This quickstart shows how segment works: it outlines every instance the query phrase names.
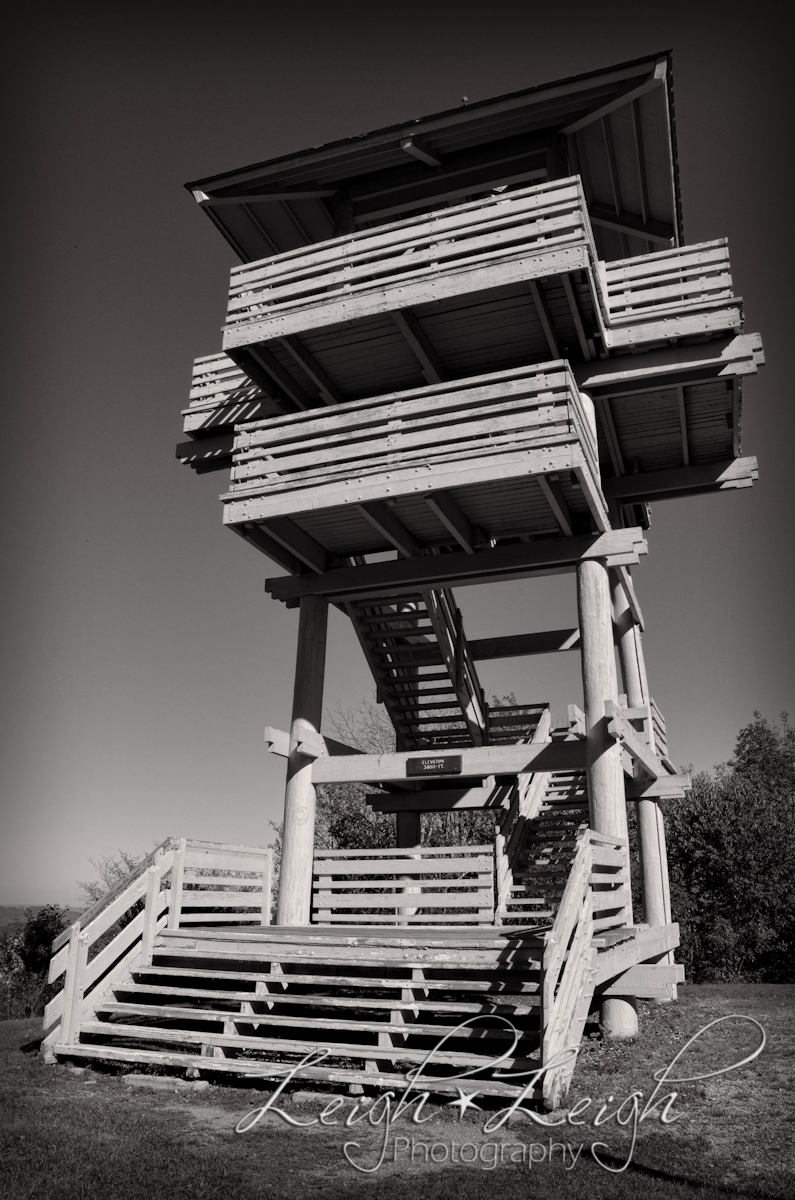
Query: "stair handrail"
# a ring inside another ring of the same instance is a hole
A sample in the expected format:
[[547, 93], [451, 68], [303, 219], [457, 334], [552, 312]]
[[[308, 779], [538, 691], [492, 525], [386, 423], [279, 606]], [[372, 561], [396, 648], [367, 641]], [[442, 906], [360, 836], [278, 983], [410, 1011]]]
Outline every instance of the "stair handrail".
[[[499, 923], [506, 914], [513, 878], [513, 860], [520, 828], [538, 811], [545, 791], [548, 777], [548, 772], [532, 772], [517, 777], [510, 802], [499, 823], [495, 839], [495, 870], [496, 876], [495, 899], [495, 922]], [[530, 738], [521, 739], [529, 743], [539, 743], [551, 740], [551, 709], [547, 704]]]
[[[596, 950], [593, 946], [593, 903], [590, 882], [593, 858], [589, 828], [583, 828], [577, 834], [577, 847], [564, 892], [551, 928], [545, 939], [542, 974], [541, 1017], [542, 1041], [542, 1063], [548, 1063], [563, 1050], [578, 1047], [594, 990]], [[553, 1110], [566, 1092], [577, 1059], [573, 1058], [544, 1074], [543, 1095], [545, 1106]]]
[[168, 850], [173, 849], [176, 843], [174, 838], [167, 838], [158, 845], [127, 874], [82, 913], [53, 940], [50, 954], [55, 955], [69, 940], [71, 931], [85, 929], [115, 900], [119, 897], [155, 862]]
[[[54, 953], [50, 962], [48, 982], [52, 983], [65, 975], [63, 987], [45, 1007], [43, 1026], [45, 1034], [41, 1049], [46, 1060], [51, 1060], [54, 1044], [69, 1045], [79, 1041], [81, 1023], [85, 1009], [137, 960], [147, 964], [151, 961], [153, 945], [158, 932], [168, 922], [169, 894], [163, 887], [163, 877], [171, 870], [176, 852], [174, 839], [169, 838], [154, 849], [130, 873], [76, 919], [53, 943]], [[89, 959], [91, 947], [126, 916], [127, 922]], [[131, 910], [142, 901], [143, 908], [130, 916]]]

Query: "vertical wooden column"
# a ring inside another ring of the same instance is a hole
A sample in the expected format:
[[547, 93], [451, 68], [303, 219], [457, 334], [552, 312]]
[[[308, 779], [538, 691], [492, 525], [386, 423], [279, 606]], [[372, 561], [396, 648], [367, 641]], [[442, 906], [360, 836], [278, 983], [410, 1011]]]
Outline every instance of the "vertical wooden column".
[[[583, 560], [577, 568], [577, 597], [582, 650], [581, 656], [586, 730], [586, 764], [591, 825], [595, 831], [627, 839], [626, 806], [619, 745], [608, 735], [605, 700], [618, 701], [610, 587], [607, 565], [598, 560]], [[638, 1029], [635, 997], [603, 998], [601, 1005], [602, 1024], [607, 1037], [619, 1039], [634, 1037]]]
[[306, 731], [320, 733], [322, 710], [328, 607], [326, 597], [302, 596], [300, 603], [298, 642], [282, 839], [282, 856], [277, 919], [278, 925], [306, 925], [310, 923], [316, 799], [312, 778], [312, 759], [298, 752], [297, 745]]
[[[666, 881], [664, 834], [662, 848], [660, 843], [661, 816], [655, 799], [637, 800], [636, 807], [641, 864], [645, 922], [653, 927], [667, 924], [665, 897]], [[649, 706], [649, 701], [639, 631], [635, 626], [626, 596], [617, 573], [613, 573], [612, 581], [615, 634], [627, 703], [630, 708]], [[650, 718], [648, 722], [653, 749], [653, 731]]]

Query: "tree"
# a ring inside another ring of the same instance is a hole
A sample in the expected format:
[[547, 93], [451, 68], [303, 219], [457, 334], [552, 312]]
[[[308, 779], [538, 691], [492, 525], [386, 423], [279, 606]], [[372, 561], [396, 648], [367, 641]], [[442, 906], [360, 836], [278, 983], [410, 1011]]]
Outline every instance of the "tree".
[[755, 712], [753, 721], [738, 733], [734, 759], [717, 767], [714, 775], [703, 772], [694, 777], [692, 792], [683, 800], [664, 803], [667, 836], [673, 919], [680, 922], [683, 958], [690, 977], [696, 980], [736, 980], [784, 982], [795, 981], [795, 887], [791, 859], [795, 835], [795, 732], [784, 713], [776, 726]]
[[25, 924], [21, 929], [0, 938], [0, 983], [4, 991], [6, 1018], [17, 1018], [40, 1014], [57, 987], [48, 985], [47, 978], [52, 942], [67, 925], [67, 911], [55, 905], [48, 905], [38, 910], [31, 908], [25, 909]]

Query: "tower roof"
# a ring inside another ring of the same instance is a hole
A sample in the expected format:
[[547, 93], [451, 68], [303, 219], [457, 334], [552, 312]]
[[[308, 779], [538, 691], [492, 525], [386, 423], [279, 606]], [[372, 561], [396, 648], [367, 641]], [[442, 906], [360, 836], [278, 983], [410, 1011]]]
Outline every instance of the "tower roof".
[[670, 52], [661, 52], [627, 63], [481, 101], [185, 184], [242, 259], [247, 262], [347, 233], [482, 196], [498, 188], [505, 190], [571, 174], [581, 174], [601, 258], [611, 260], [681, 243], [683, 239], [677, 170]]

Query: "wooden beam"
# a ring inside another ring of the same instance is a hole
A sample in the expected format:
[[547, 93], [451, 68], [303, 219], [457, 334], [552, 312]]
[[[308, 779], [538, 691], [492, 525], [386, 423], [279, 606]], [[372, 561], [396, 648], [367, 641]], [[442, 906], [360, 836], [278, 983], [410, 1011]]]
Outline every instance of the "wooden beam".
[[639, 103], [637, 98], [632, 101], [631, 108], [633, 133], [639, 187], [641, 202], [641, 216], [645, 225], [649, 222], [649, 208], [647, 178], [645, 163], [645, 154], [643, 142]]
[[576, 650], [580, 649], [580, 636], [578, 628], [563, 629], [485, 639], [477, 639], [468, 643], [471, 657], [476, 661]]
[[419, 554], [421, 547], [414, 537], [386, 503], [374, 501], [364, 504], [357, 504], [355, 507], [370, 524], [405, 557], [413, 557]]
[[692, 788], [692, 776], [688, 773], [678, 773], [674, 774], [665, 774], [652, 781], [646, 779], [634, 780], [626, 779], [626, 791], [627, 799], [639, 800], [650, 799], [664, 799], [683, 798], [686, 792]]
[[618, 476], [624, 476], [625, 468], [608, 398], [598, 395], [594, 397], [596, 407], [601, 418], [602, 427], [614, 472]]
[[618, 97], [592, 110], [580, 118], [563, 127], [560, 132], [567, 135], [575, 133], [597, 120], [601, 120], [612, 112], [628, 104], [646, 94], [657, 87], [664, 85], [666, 74], [666, 63], [664, 59], [660, 59], [655, 65], [653, 74], [640, 85], [628, 85]]
[[369, 794], [364, 797], [374, 812], [396, 812], [400, 811], [439, 812], [466, 809], [484, 809], [488, 807], [499, 807], [489, 803], [495, 798], [495, 789], [493, 785], [482, 787], [438, 789], [423, 792], [403, 793], [399, 795], [386, 797], [379, 794]]
[[621, 199], [620, 186], [616, 159], [609, 116], [605, 115], [599, 120], [605, 146], [608, 171], [614, 202], [614, 208], [616, 216], [622, 211], [623, 205]]
[[271, 537], [314, 571], [320, 574], [326, 571], [328, 564], [328, 555], [325, 549], [313, 538], [287, 517], [272, 517], [261, 526]]
[[426, 503], [466, 553], [471, 555], [475, 553], [476, 538], [475, 531], [473, 527], [457, 502], [450, 493], [440, 491], [428, 494], [424, 498]]
[[411, 309], [406, 308], [393, 311], [392, 316], [395, 323], [420, 364], [424, 378], [428, 384], [442, 383], [447, 378], [444, 369], [434, 349]]
[[764, 354], [759, 333], [750, 333], [718, 338], [701, 344], [679, 344], [637, 355], [571, 364], [571, 369], [579, 388], [587, 390], [617, 388], [624, 394], [635, 384], [640, 394], [645, 383], [662, 388], [672, 386], [667, 382], [658, 383], [659, 377], [669, 375], [673, 380], [684, 375], [686, 382], [691, 375], [695, 381], [716, 377], [729, 377], [757, 372], [759, 366], [764, 365]]
[[758, 477], [757, 458], [747, 457], [626, 476], [604, 481], [602, 487], [606, 497], [619, 499], [625, 502], [630, 499], [637, 501], [693, 494], [706, 491], [730, 490], [736, 488], [750, 487]]
[[652, 751], [650, 747], [624, 717], [617, 703], [607, 699], [604, 704], [604, 712], [607, 719], [607, 732], [610, 737], [621, 743], [635, 762], [653, 779], [658, 779], [668, 774], [659, 759]]
[[278, 385], [279, 391], [303, 411], [317, 406], [314, 402], [279, 362], [271, 352], [261, 345], [253, 345], [237, 350], [233, 348], [229, 355], [256, 383], [266, 389], [274, 382]]
[[637, 598], [628, 568], [624, 567], [618, 567], [617, 572], [635, 623], [642, 631], [645, 631], [645, 625], [642, 612]]
[[332, 404], [341, 403], [345, 398], [324, 370], [306, 348], [302, 345], [297, 336], [288, 336], [278, 340], [283, 347], [311, 378], [318, 388], [322, 398], [326, 404]]
[[574, 569], [582, 559], [604, 559], [608, 566], [634, 565], [647, 548], [640, 528], [629, 528], [600, 534], [517, 544], [481, 550], [471, 556], [462, 552], [331, 569], [322, 576], [296, 576], [266, 580], [265, 589], [277, 599], [286, 601], [305, 594], [324, 594], [341, 598], [361, 599], [387, 594], [396, 595], [429, 586], [448, 586], [492, 582], [535, 575], [564, 573]]
[[211, 463], [215, 460], [222, 460], [217, 463], [218, 469], [230, 463], [235, 433], [229, 432], [215, 436], [199, 438], [178, 444], [176, 448], [176, 455], [182, 462], [192, 466]]
[[[456, 775], [462, 778], [480, 778], [491, 775], [515, 775], [527, 772], [583, 770], [585, 763], [585, 742], [580, 739], [573, 741], [467, 748], [459, 750], [442, 750], [433, 753], [432, 757], [449, 757], [455, 760], [460, 759], [461, 770], [446, 778], [448, 782], [455, 783]], [[416, 751], [393, 754], [319, 758], [313, 762], [313, 783], [350, 782], [366, 782], [373, 783], [413, 780], [417, 778], [407, 774], [406, 763], [408, 758], [429, 757], [428, 752]]]
[[556, 478], [545, 475], [538, 475], [536, 479], [564, 535], [568, 537], [573, 536], [573, 521], [571, 512]]
[[259, 526], [251, 524], [233, 526], [234, 531], [246, 541], [293, 575], [301, 571], [301, 564], [298, 559], [281, 544], [271, 537]]
[[429, 166], [436, 167], [441, 167], [442, 163], [441, 159], [430, 152], [424, 142], [415, 137], [408, 137], [401, 140], [400, 144], [401, 148], [405, 153]]
[[674, 227], [667, 223], [654, 220], [644, 221], [640, 215], [623, 210], [613, 214], [607, 206], [592, 204], [589, 208], [589, 214], [592, 224], [627, 235], [644, 238], [653, 243], [668, 248], [672, 245], [675, 234]]
[[683, 385], [679, 384], [676, 389], [677, 393], [678, 408], [682, 449], [683, 466], [689, 466], [690, 460], [687, 427], [684, 392]]
[[631, 994], [641, 998], [672, 998], [677, 983], [684, 982], [684, 966], [680, 964], [656, 963], [644, 963], [635, 965], [600, 986], [598, 992], [599, 996]]
[[531, 279], [528, 284], [552, 359], [557, 361], [562, 357], [554, 326], [554, 322], [539, 282]]
[[212, 195], [197, 189], [192, 193], [197, 203], [202, 207], [216, 207], [254, 203], [282, 202], [284, 201], [331, 198], [338, 194], [338, 189], [313, 189], [295, 190], [287, 192], [274, 190], [251, 193], [241, 193], [229, 195]]
[[569, 273], [564, 271], [560, 275], [567, 301], [573, 320], [583, 358], [587, 361], [595, 356], [589, 346], [576, 297], [574, 292]]

